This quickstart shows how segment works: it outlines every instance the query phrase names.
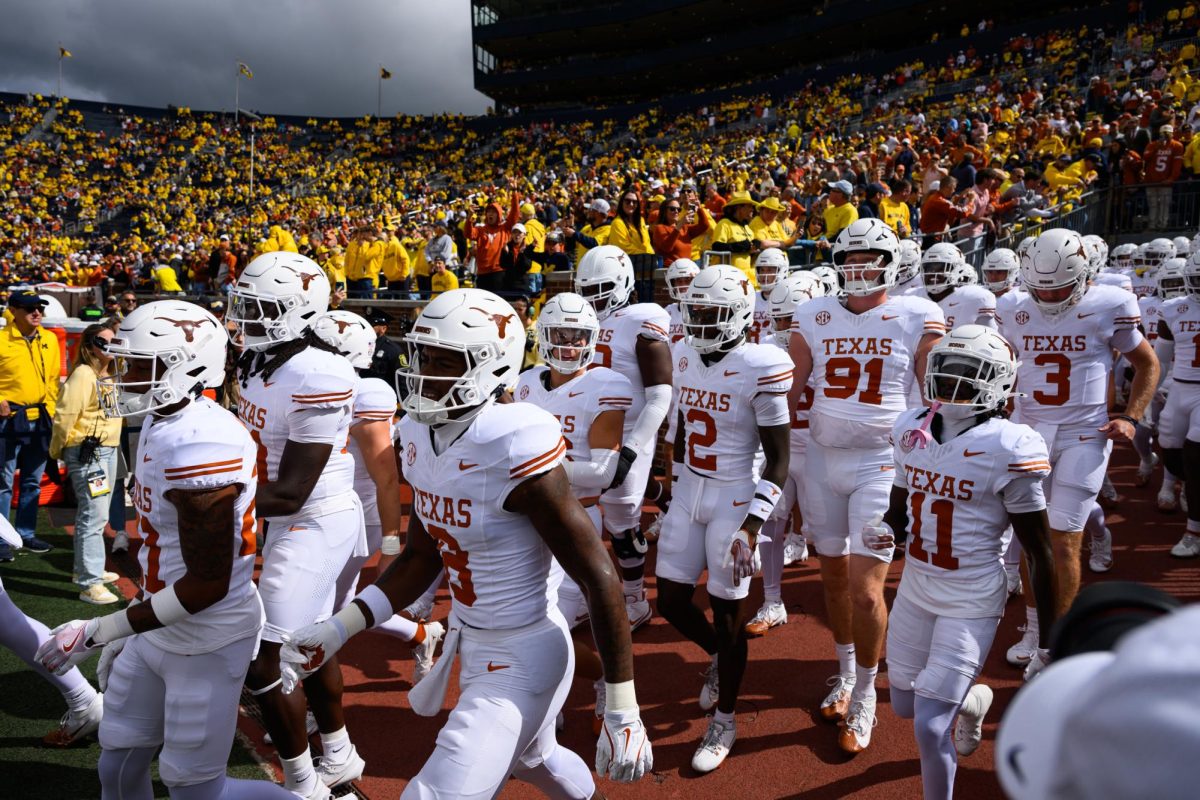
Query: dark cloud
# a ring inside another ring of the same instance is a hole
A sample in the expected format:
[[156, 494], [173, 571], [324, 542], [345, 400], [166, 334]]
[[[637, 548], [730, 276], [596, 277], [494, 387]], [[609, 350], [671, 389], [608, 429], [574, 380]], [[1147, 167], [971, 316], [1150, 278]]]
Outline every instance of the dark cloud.
[[378, 68], [382, 62], [394, 76], [383, 84], [383, 113], [483, 112], [490, 102], [473, 88], [469, 0], [16, 0], [5, 4], [4, 24], [0, 26], [0, 91], [53, 93], [56, 89], [58, 42], [74, 54], [64, 62], [63, 91], [69, 97], [154, 106], [185, 105], [196, 109], [233, 110], [235, 61], [249, 63], [255, 79], [241, 81], [241, 107], [268, 112], [303, 115], [357, 116], [375, 112]]

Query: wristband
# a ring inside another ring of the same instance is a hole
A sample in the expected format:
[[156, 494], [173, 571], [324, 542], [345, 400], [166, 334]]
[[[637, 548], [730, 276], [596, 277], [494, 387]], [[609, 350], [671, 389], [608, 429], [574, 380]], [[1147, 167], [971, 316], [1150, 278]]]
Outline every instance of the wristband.
[[605, 683], [605, 712], [637, 711], [638, 707], [633, 679], [619, 683]]
[[[390, 619], [394, 613], [392, 604], [384, 592], [375, 584], [371, 584], [358, 594], [355, 599], [363, 604], [371, 612], [373, 625], [376, 626]], [[364, 616], [361, 624], [351, 635], [368, 627]], [[357, 613], [362, 616], [361, 611], [355, 606]], [[352, 602], [347, 608], [356, 605]]]
[[1139, 422], [1131, 416], [1127, 414], [1117, 414], [1110, 418], [1113, 420], [1123, 420], [1128, 422], [1136, 428]]
[[118, 639], [124, 638], [134, 634], [132, 627], [128, 619], [127, 608], [118, 612], [97, 618], [97, 624], [94, 632], [90, 638], [89, 644], [93, 646], [107, 644]]
[[770, 517], [782, 495], [782, 490], [771, 481], [761, 478], [756, 487], [754, 496], [750, 504], [748, 514], [755, 516], [764, 521]]
[[155, 616], [164, 627], [170, 626], [186, 619], [191, 615], [182, 605], [178, 599], [173, 583], [152, 596], [149, 602]]
[[400, 536], [382, 536], [381, 551], [381, 555], [398, 555], [401, 549]]

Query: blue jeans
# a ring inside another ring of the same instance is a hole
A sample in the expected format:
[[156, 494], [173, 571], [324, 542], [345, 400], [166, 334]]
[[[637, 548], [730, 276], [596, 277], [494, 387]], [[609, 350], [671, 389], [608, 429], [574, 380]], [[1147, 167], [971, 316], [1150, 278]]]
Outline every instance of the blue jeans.
[[16, 471], [20, 471], [19, 499], [14, 526], [21, 537], [27, 541], [35, 537], [40, 493], [40, 484], [47, 460], [50, 434], [36, 433], [29, 437], [15, 438], [8, 429], [11, 423], [5, 422], [0, 427], [0, 513], [7, 515], [11, 506], [14, 475]]
[[111, 487], [116, 491], [115, 478], [117, 463], [117, 448], [98, 446], [93, 462], [83, 463], [79, 459], [80, 448], [76, 446], [63, 449], [63, 457], [76, 498], [77, 508], [74, 538], [74, 570], [77, 576], [76, 581], [83, 588], [101, 582], [105, 564], [105, 554], [103, 534], [112, 498], [110, 493], [92, 499], [88, 486], [87, 475], [98, 468], [103, 470]]
[[348, 296], [352, 298], [369, 298], [373, 297], [375, 290], [375, 286], [373, 282], [370, 278], [347, 280]]

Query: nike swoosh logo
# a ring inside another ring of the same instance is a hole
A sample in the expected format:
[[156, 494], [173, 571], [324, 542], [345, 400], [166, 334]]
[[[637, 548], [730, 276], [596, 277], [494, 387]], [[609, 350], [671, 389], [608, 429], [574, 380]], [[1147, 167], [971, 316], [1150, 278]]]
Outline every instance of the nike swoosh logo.
[[151, 461], [152, 459], [148, 454], [144, 454], [143, 457], [143, 463], [146, 463]]
[[269, 382], [264, 381], [263, 384], [264, 388], [266, 388], [270, 387], [274, 385], [275, 381]]
[[1093, 316], [1096, 312], [1091, 312], [1087, 313], [1080, 313], [1077, 315], [1079, 319], [1083, 319], [1087, 317]]
[[479, 465], [476, 463], [468, 463], [464, 461], [460, 460], [458, 467], [459, 466], [460, 471], [465, 471], [473, 468]]
[[964, 449], [963, 454], [964, 457], [968, 458], [984, 454], [985, 451], [971, 451], [967, 449]]
[[953, 307], [958, 305], [958, 303], [956, 302], [951, 302], [946, 304], [948, 305], [946, 306]]
[[64, 654], [70, 654], [79, 643], [84, 634], [85, 629], [82, 627], [78, 629], [75, 637], [69, 644], [64, 646], [63, 650]]
[[581, 392], [568, 392], [568, 398], [574, 398], [583, 394], [585, 393]]
[[724, 374], [725, 377], [729, 377], [734, 376], [739, 374], [739, 371], [733, 371], [725, 370], [723, 374]]
[[888, 321], [899, 318], [899, 315], [882, 315], [881, 318], [882, 321]]
[[1021, 768], [1017, 761], [1018, 755], [1024, 750], [1023, 746], [1019, 746], [1012, 749], [1007, 756], [1007, 760], [1012, 770], [1022, 782], [1026, 779]]
[[733, 501], [733, 506], [736, 507], [740, 507], [748, 504], [750, 501], [746, 500], [748, 501]]
[[631, 731], [628, 727], [623, 730], [625, 737], [625, 750], [628, 750], [631, 737]]
[[1097, 437], [1091, 436], [1082, 436], [1082, 435], [1078, 437], [1081, 442], [1095, 439]]
[[489, 661], [487, 668], [488, 672], [493, 672], [501, 670], [508, 669], [510, 665], [496, 665]]

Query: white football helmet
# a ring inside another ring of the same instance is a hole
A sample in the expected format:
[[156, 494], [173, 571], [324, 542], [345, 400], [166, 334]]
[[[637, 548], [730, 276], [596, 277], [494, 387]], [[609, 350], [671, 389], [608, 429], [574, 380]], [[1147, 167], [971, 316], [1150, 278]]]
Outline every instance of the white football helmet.
[[755, 261], [756, 278], [760, 289], [764, 296], [768, 295], [773, 287], [788, 274], [789, 266], [787, 254], [782, 250], [773, 247], [764, 249], [757, 257]]
[[[842, 291], [848, 295], [869, 295], [895, 286], [900, 264], [899, 241], [890, 227], [877, 218], [858, 219], [840, 231], [833, 247], [833, 260], [837, 270]], [[868, 253], [876, 256], [873, 261], [856, 264], [846, 264], [846, 258], [854, 253]], [[865, 278], [865, 273], [877, 270], [879, 274], [872, 279]]]
[[969, 324], [956, 327], [934, 345], [929, 352], [925, 374], [924, 391], [927, 400], [968, 407], [980, 414], [1001, 408], [1013, 394], [1018, 364], [1014, 351], [1005, 339], [996, 331], [981, 325]]
[[1164, 237], [1158, 237], [1146, 244], [1142, 254], [1142, 258], [1152, 276], [1165, 260], [1176, 257], [1175, 246], [1171, 240]]
[[824, 295], [824, 287], [821, 281], [809, 272], [797, 272], [776, 284], [768, 296], [768, 314], [771, 320], [773, 333], [780, 346], [786, 348], [790, 345], [791, 325], [795, 309], [810, 299]]
[[996, 294], [1002, 293], [1014, 286], [1020, 271], [1020, 262], [1014, 251], [1007, 248], [998, 248], [993, 250], [986, 256], [982, 269], [985, 287], [990, 291]]
[[672, 300], [678, 302], [691, 281], [701, 269], [692, 259], [679, 258], [666, 268], [665, 279], [667, 291]]
[[1188, 251], [1190, 255], [1197, 252], [1200, 252], [1200, 233], [1196, 233], [1191, 240]]
[[904, 239], [899, 242], [900, 261], [897, 276], [897, 285], [903, 284], [914, 278], [920, 273], [921, 265], [921, 252], [920, 243], [913, 239]]
[[1028, 253], [1029, 249], [1036, 240], [1036, 236], [1025, 236], [1018, 244], [1014, 250], [1019, 261], [1022, 262]]
[[957, 281], [961, 276], [960, 265], [965, 263], [962, 253], [953, 243], [940, 242], [933, 245], [923, 253], [921, 263], [923, 285], [928, 293], [940, 293], [959, 285]]
[[592, 362], [599, 333], [599, 323], [593, 307], [581, 296], [573, 293], [560, 293], [548, 300], [543, 307], [536, 322], [539, 353], [543, 361], [559, 373], [572, 374], [587, 367]]
[[1159, 298], [1166, 300], [1182, 296], [1188, 293], [1188, 289], [1185, 272], [1189, 259], [1176, 257], [1165, 260], [1156, 272], [1157, 288], [1156, 292]]
[[318, 317], [312, 326], [314, 332], [320, 339], [337, 349], [339, 353], [346, 357], [356, 370], [370, 369], [378, 336], [364, 318], [352, 312], [338, 309], [328, 311]]
[[1134, 257], [1138, 249], [1137, 245], [1130, 243], [1125, 243], [1114, 246], [1110, 252], [1110, 266], [1115, 269], [1119, 270], [1132, 269], [1134, 265]]
[[839, 283], [837, 271], [831, 267], [823, 265], [814, 267], [810, 270], [811, 274], [821, 282], [824, 296], [840, 296], [842, 293]]
[[714, 265], [704, 269], [696, 276], [680, 301], [681, 312], [688, 345], [702, 355], [732, 348], [745, 334], [753, 320], [754, 296], [749, 282], [743, 271], [728, 265]]
[[[1089, 264], [1089, 255], [1079, 236], [1070, 230], [1057, 228], [1043, 232], [1035, 241], [1021, 265], [1022, 282], [1034, 301], [1046, 316], [1056, 316], [1074, 306], [1086, 293]], [[1061, 298], [1046, 297], [1047, 294], [1057, 294], [1069, 289], [1069, 293]]]
[[98, 393], [102, 409], [108, 417], [138, 416], [173, 404], [183, 399], [199, 397], [204, 389], [220, 387], [224, 381], [229, 336], [226, 327], [204, 308], [181, 300], [160, 300], [138, 307], [122, 320], [116, 335], [104, 349], [115, 358], [114, 375], [98, 379]]
[[1089, 253], [1089, 280], [1093, 280], [1106, 263], [1108, 250], [1107, 245], [1101, 237], [1092, 234], [1082, 236], [1081, 240]]
[[230, 290], [227, 319], [236, 325], [244, 348], [251, 350], [264, 350], [278, 343], [300, 338], [320, 314], [327, 310], [330, 296], [330, 284], [324, 271], [312, 260], [296, 253], [276, 251], [259, 255], [248, 264]]
[[603, 321], [613, 312], [627, 305], [635, 284], [634, 268], [628, 255], [615, 245], [601, 245], [587, 251], [578, 264], [575, 274], [575, 290], [592, 304], [599, 320]]
[[1186, 262], [1184, 268], [1185, 286], [1188, 294], [1195, 298], [1200, 299], [1200, 250], [1191, 253]]
[[1181, 257], [1186, 258], [1190, 253], [1192, 241], [1187, 237], [1183, 236], [1173, 237], [1172, 242], [1175, 248], [1175, 257]]
[[[413, 419], [421, 424], [437, 425], [475, 415], [515, 383], [523, 360], [526, 333], [519, 317], [509, 304], [489, 291], [472, 288], [450, 290], [437, 296], [424, 308], [405, 337], [409, 350], [408, 366], [397, 371], [397, 379], [406, 381], [407, 394], [401, 407]], [[428, 349], [450, 350], [461, 354], [465, 362], [463, 373], [456, 375], [422, 374]], [[472, 409], [470, 414], [455, 418], [452, 413]]]

